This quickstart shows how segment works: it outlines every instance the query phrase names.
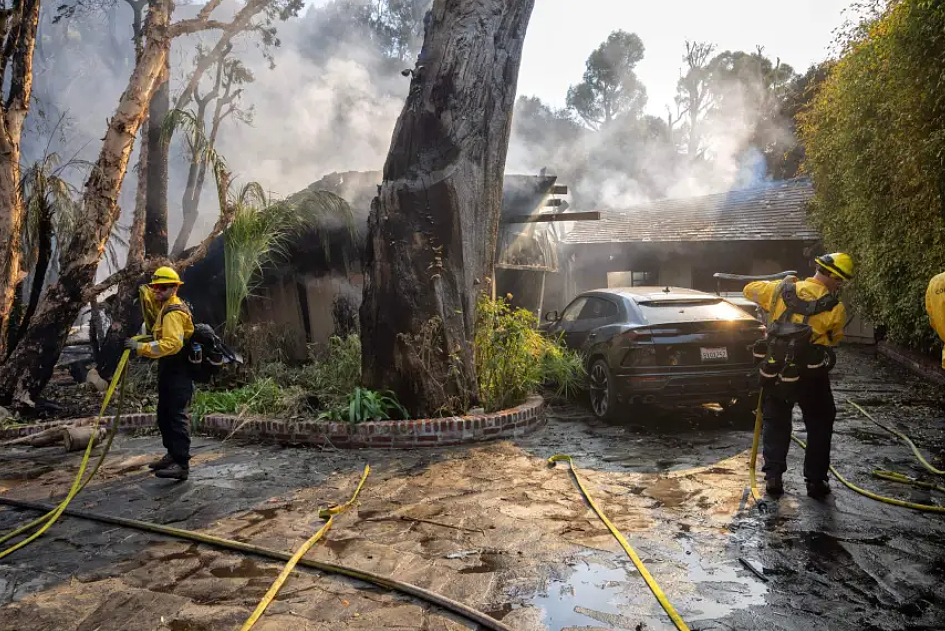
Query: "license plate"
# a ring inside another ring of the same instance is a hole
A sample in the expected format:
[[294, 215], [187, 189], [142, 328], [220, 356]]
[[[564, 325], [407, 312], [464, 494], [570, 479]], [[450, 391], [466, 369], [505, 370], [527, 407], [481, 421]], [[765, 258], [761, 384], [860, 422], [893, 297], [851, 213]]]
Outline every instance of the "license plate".
[[727, 361], [728, 358], [727, 347], [722, 347], [718, 348], [700, 348], [702, 361]]

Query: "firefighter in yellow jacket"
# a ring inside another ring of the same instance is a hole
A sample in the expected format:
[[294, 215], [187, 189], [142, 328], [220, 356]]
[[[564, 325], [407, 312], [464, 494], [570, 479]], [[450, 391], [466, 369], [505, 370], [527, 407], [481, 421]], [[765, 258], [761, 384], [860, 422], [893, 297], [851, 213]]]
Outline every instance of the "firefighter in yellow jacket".
[[[926, 296], [926, 310], [930, 320], [931, 325], [942, 340], [945, 341], [945, 273], [941, 273], [932, 278], [928, 286]], [[945, 348], [943, 348], [942, 361], [942, 366], [945, 370]]]
[[124, 345], [137, 356], [158, 360], [158, 393], [157, 420], [166, 454], [159, 460], [149, 465], [157, 477], [184, 480], [189, 477], [190, 441], [188, 408], [194, 392], [194, 385], [184, 347], [195, 331], [190, 311], [177, 295], [177, 290], [182, 283], [177, 273], [171, 267], [160, 267], [153, 274], [150, 283], [139, 288], [145, 331], [150, 336], [128, 339]]
[[[779, 281], [752, 282], [745, 287], [743, 295], [765, 309], [769, 316], [766, 362], [778, 368], [767, 375], [763, 366], [760, 374], [770, 382], [765, 387], [763, 403], [764, 424], [763, 439], [764, 471], [766, 475], [766, 491], [773, 496], [783, 494], [782, 477], [787, 468], [787, 456], [791, 440], [793, 409], [796, 401], [800, 406], [807, 431], [808, 446], [805, 454], [804, 469], [808, 496], [823, 499], [830, 491], [827, 483], [832, 436], [836, 410], [828, 373], [834, 358], [832, 348], [842, 340], [846, 321], [846, 312], [838, 297], [840, 287], [853, 275], [853, 260], [843, 252], [817, 257], [815, 276], [802, 281], [792, 277]], [[787, 349], [786, 354], [777, 360], [774, 356], [776, 348]]]

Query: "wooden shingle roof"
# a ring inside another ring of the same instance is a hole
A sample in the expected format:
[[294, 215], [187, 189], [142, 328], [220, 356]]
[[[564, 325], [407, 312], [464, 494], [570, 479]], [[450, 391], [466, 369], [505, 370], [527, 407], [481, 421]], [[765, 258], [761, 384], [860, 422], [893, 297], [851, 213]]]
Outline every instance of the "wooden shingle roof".
[[571, 230], [562, 241], [569, 244], [654, 242], [757, 241], [817, 241], [820, 235], [808, 224], [806, 217], [807, 205], [813, 195], [813, 186], [807, 177], [770, 183], [759, 187], [684, 199], [665, 199], [622, 210], [601, 212], [601, 220], [576, 222]]

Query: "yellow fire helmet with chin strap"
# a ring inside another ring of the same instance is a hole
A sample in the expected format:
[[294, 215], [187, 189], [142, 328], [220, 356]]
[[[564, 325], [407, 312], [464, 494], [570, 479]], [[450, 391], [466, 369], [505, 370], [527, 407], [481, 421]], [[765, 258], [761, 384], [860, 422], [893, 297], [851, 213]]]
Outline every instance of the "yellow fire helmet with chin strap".
[[816, 258], [815, 261], [818, 267], [830, 274], [843, 280], [849, 280], [853, 277], [854, 271], [854, 265], [852, 257], [844, 253], [833, 253], [831, 254], [825, 254]]
[[175, 270], [167, 266], [163, 266], [156, 269], [151, 278], [150, 284], [165, 284], [182, 285], [183, 283]]

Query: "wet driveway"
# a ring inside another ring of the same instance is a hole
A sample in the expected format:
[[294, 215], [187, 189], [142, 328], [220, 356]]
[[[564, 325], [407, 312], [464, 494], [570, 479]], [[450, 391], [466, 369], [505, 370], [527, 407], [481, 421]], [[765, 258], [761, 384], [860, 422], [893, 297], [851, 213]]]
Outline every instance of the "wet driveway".
[[[143, 467], [161, 447], [155, 436], [121, 437], [116, 444], [100, 479], [74, 500], [74, 508], [171, 524], [283, 550], [293, 550], [319, 527], [318, 508], [348, 499], [366, 463], [373, 468], [356, 510], [344, 514], [309, 556], [400, 578], [469, 604], [519, 630], [660, 630], [673, 628], [623, 551], [581, 498], [563, 463], [550, 469], [544, 460], [555, 453], [572, 454], [591, 493], [627, 537], [691, 629], [828, 630], [832, 631], [945, 629], [945, 517], [880, 504], [838, 486], [825, 503], [807, 499], [800, 474], [802, 451], [793, 446], [785, 496], [762, 512], [745, 501], [751, 419], [730, 419], [710, 410], [662, 411], [607, 424], [591, 420], [579, 406], [553, 407], [547, 427], [528, 438], [473, 447], [422, 451], [319, 451], [196, 439], [192, 479], [181, 484], [155, 480]], [[0, 562], [0, 630], [135, 630], [210, 631], [238, 629], [278, 573], [279, 565], [119, 528], [64, 517], [41, 540]], [[945, 455], [945, 414], [939, 393], [880, 363], [867, 349], [848, 349], [842, 355], [834, 378], [839, 411], [833, 453], [835, 466], [852, 481], [883, 494], [917, 502], [945, 504], [945, 495], [872, 478], [873, 468], [891, 469], [929, 480], [904, 446], [842, 402], [851, 397], [881, 420], [907, 432], [940, 469]], [[346, 579], [305, 570], [295, 573], [255, 629], [422, 629], [430, 631], [468, 628], [460, 621], [423, 603]], [[54, 448], [0, 451], [0, 487], [10, 496], [50, 502], [63, 492], [79, 460]], [[35, 515], [0, 508], [0, 530], [7, 530]]]

